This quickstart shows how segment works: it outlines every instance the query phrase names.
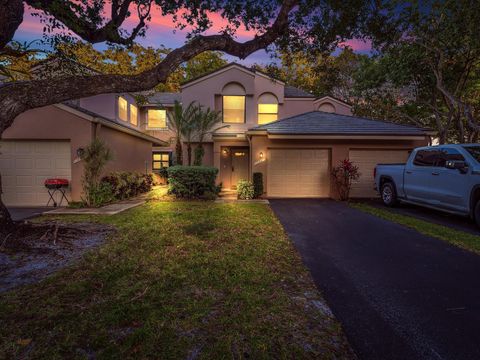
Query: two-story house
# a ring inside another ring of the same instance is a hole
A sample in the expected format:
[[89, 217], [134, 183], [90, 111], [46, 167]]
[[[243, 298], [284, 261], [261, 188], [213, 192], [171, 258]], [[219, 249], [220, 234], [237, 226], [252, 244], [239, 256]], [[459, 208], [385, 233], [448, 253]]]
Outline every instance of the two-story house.
[[121, 170], [153, 172], [172, 164], [175, 139], [168, 122], [168, 112], [176, 100], [185, 105], [195, 102], [220, 112], [225, 127], [205, 140], [204, 164], [217, 167], [219, 171], [218, 181], [227, 189], [234, 189], [239, 179], [251, 179], [253, 172], [263, 172], [266, 195], [270, 197], [335, 197], [329, 176], [331, 167], [345, 158], [350, 158], [359, 166], [362, 176], [353, 189], [353, 196], [362, 197], [374, 196], [372, 171], [376, 163], [405, 161], [412, 148], [428, 143], [430, 134], [423, 129], [351, 116], [351, 106], [329, 96], [318, 98], [302, 90], [292, 87], [261, 72], [234, 63], [183, 84], [180, 93], [156, 93], [139, 102], [138, 94], [105, 94], [31, 110], [19, 116], [11, 127], [4, 133], [0, 158], [0, 172], [3, 178], [4, 200], [7, 205], [14, 206], [44, 205], [48, 199], [42, 181], [48, 177], [65, 177], [71, 179], [71, 197], [77, 201], [81, 195], [82, 164], [77, 154], [95, 137], [104, 138], [116, 157], [108, 166], [107, 171]]

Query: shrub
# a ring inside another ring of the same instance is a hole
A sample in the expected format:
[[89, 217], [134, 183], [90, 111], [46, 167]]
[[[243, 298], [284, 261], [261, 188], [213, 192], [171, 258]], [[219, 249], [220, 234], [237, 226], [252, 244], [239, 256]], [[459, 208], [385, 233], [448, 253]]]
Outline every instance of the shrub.
[[115, 200], [115, 196], [114, 195], [113, 190], [110, 184], [102, 182], [101, 181], [99, 185], [90, 189], [89, 197], [89, 201], [90, 201], [88, 205], [91, 207], [99, 207], [109, 203]]
[[253, 199], [254, 195], [254, 186], [251, 181], [241, 180], [237, 182], [237, 195], [238, 199], [244, 200], [248, 200]]
[[82, 201], [86, 203], [89, 206], [99, 206], [98, 200], [98, 196], [103, 197], [100, 194], [107, 191], [105, 188], [101, 188], [99, 180], [102, 172], [106, 164], [113, 159], [113, 155], [107, 145], [102, 140], [95, 138], [83, 151], [81, 157], [84, 167], [84, 171], [82, 180], [83, 194]]
[[168, 167], [163, 167], [158, 170], [158, 174], [165, 182], [166, 183], [168, 179]]
[[358, 170], [358, 166], [354, 165], [349, 159], [345, 159], [337, 166], [332, 168], [331, 173], [332, 178], [336, 189], [339, 196], [340, 200], [344, 201], [349, 199], [350, 189], [351, 189], [352, 181], [355, 181], [359, 179], [361, 174]]
[[114, 198], [119, 200], [126, 199], [150, 191], [152, 187], [153, 183], [153, 177], [151, 174], [147, 174], [132, 172], [114, 172], [102, 178], [101, 182], [107, 184], [111, 186]]
[[263, 185], [263, 174], [259, 172], [255, 172], [254, 174], [253, 172], [253, 179], [254, 193], [253, 197], [256, 198], [258, 198], [263, 195], [264, 190]]
[[199, 166], [179, 166], [181, 165], [168, 168], [169, 189], [169, 193], [174, 195], [179, 198], [198, 199], [208, 199], [215, 198], [218, 193], [218, 188], [215, 184], [218, 169], [213, 167]]

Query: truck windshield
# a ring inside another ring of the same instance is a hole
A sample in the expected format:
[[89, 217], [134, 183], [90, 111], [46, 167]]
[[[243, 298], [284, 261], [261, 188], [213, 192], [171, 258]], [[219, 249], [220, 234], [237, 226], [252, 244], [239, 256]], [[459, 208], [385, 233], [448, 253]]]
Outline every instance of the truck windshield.
[[463, 146], [470, 154], [476, 161], [480, 163], [480, 146]]

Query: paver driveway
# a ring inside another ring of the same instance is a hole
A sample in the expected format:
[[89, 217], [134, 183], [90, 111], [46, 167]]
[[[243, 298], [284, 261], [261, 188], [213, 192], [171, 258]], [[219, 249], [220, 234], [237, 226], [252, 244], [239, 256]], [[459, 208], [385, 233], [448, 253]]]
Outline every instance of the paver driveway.
[[270, 200], [273, 209], [301, 254], [313, 277], [337, 317], [342, 323], [352, 345], [361, 359], [480, 359], [480, 256], [455, 247], [445, 242], [422, 235], [415, 231], [354, 209], [345, 204], [327, 200], [300, 199]]

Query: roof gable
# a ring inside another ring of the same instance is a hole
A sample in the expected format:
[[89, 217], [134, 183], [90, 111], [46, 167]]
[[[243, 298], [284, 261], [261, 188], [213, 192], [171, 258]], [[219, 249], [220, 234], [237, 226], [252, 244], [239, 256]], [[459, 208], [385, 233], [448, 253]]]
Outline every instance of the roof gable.
[[233, 62], [206, 74], [199, 76], [184, 83], [181, 86], [182, 89], [190, 86], [206, 79], [217, 75], [227, 71], [233, 68], [240, 70], [251, 76], [260, 76], [265, 77], [279, 83], [284, 84], [283, 82], [268, 75], [255, 69], [250, 68], [240, 64]]

